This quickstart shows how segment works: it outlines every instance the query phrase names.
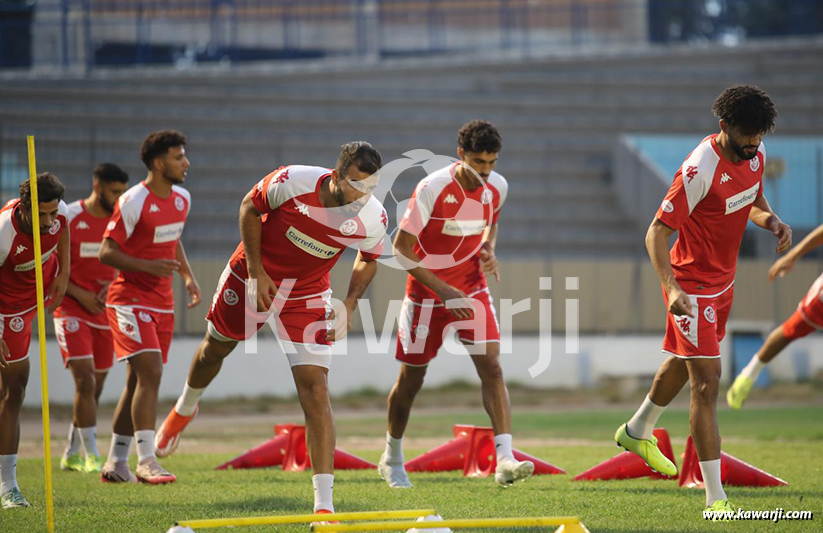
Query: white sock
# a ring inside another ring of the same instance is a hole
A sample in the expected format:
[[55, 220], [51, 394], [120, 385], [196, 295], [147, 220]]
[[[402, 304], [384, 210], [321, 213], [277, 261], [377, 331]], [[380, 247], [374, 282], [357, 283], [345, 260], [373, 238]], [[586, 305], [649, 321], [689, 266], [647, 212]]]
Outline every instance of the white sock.
[[96, 426], [91, 426], [86, 428], [79, 428], [80, 436], [87, 455], [99, 455], [96, 440]]
[[498, 463], [504, 458], [513, 459], [512, 442], [512, 434], [500, 434], [494, 436], [494, 440], [496, 453], [496, 456]]
[[81, 448], [82, 442], [80, 433], [79, 428], [75, 427], [74, 424], [71, 424], [69, 433], [68, 438], [68, 445], [63, 455], [66, 457], [79, 453]]
[[653, 430], [660, 416], [664, 411], [667, 406], [659, 406], [653, 403], [647, 395], [640, 407], [627, 424], [627, 431], [631, 437], [636, 439], [649, 440], [653, 435]]
[[745, 376], [752, 380], [752, 381], [756, 381], [759, 376], [761, 372], [768, 364], [762, 362], [756, 354], [752, 358], [745, 368], [742, 370], [741, 375]]
[[707, 461], [700, 461], [699, 464], [704, 482], [706, 493], [706, 505], [709, 506], [718, 501], [728, 499], [722, 486], [721, 479], [721, 459]]
[[146, 459], [155, 458], [155, 430], [139, 430], [135, 432], [137, 452], [138, 454], [138, 461], [142, 462]]
[[0, 455], [0, 496], [13, 489], [18, 487], [16, 476], [17, 454], [12, 454], [8, 455]]
[[386, 457], [387, 463], [394, 464], [404, 464], [404, 458], [402, 450], [402, 445], [403, 439], [402, 437], [398, 439], [394, 438], [387, 432]]
[[315, 502], [314, 507], [314, 512], [323, 509], [334, 512], [333, 499], [333, 492], [334, 474], [317, 474], [312, 477], [312, 481], [314, 489]]
[[109, 454], [109, 460], [113, 460], [117, 462], [122, 461], [128, 461], [129, 457], [130, 449], [133, 440], [133, 436], [125, 436], [116, 434], [112, 434], [111, 444]]
[[175, 411], [182, 416], [189, 416], [193, 415], [199, 401], [205, 390], [205, 388], [192, 388], [186, 382], [184, 389], [175, 406]]

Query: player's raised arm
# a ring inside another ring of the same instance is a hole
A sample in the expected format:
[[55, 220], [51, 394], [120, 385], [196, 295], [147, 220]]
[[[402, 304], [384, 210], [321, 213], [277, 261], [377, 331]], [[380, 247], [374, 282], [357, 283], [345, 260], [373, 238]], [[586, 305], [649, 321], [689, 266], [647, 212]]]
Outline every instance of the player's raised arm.
[[428, 269], [420, 265], [421, 259], [414, 253], [414, 247], [417, 242], [416, 236], [401, 229], [397, 233], [394, 243], [395, 255], [398, 261], [414, 278], [437, 294], [441, 301], [445, 303], [450, 300], [455, 300], [458, 306], [450, 307], [449, 310], [456, 318], [467, 319], [472, 316], [471, 303], [464, 292], [453, 287], [439, 278]]

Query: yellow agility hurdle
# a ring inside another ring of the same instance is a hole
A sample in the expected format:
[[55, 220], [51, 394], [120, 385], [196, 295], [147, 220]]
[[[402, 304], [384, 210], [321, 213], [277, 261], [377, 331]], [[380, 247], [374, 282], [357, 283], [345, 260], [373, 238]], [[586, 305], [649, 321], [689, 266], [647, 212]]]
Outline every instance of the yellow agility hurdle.
[[314, 533], [333, 532], [364, 531], [392, 531], [413, 529], [466, 528], [522, 527], [560, 526], [556, 533], [587, 533], [587, 530], [578, 517], [523, 517], [517, 518], [463, 519], [454, 519], [438, 521], [423, 521], [369, 522], [354, 524], [341, 524], [313, 525], [311, 529]]
[[[219, 519], [185, 520], [176, 522], [176, 525], [189, 527], [193, 529], [257, 525], [269, 525], [307, 523], [318, 521], [327, 521], [384, 520], [408, 518], [415, 518], [435, 514], [435, 509], [422, 509], [418, 510], [376, 511], [338, 513], [321, 515], [313, 514], [231, 518]], [[411, 522], [417, 524], [419, 522]]]

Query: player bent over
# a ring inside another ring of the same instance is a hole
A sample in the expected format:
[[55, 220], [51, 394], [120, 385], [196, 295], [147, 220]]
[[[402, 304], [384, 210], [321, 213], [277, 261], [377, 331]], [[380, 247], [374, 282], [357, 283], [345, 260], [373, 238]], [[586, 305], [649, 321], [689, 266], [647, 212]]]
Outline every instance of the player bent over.
[[[19, 416], [29, 376], [30, 364], [28, 357], [32, 324], [37, 314], [36, 281], [33, 232], [32, 202], [30, 183], [27, 179], [19, 186], [20, 198], [8, 201], [0, 211], [0, 503], [4, 509], [30, 506], [19, 490], [16, 478], [16, 467], [20, 433]], [[65, 189], [56, 176], [46, 172], [37, 176], [38, 209], [44, 294], [48, 312], [52, 312], [62, 302], [70, 276], [69, 231], [66, 215], [67, 207], [62, 200]]]
[[[240, 210], [241, 241], [221, 277], [207, 318], [208, 331], [194, 355], [189, 375], [182, 394], [161, 427], [156, 440], [157, 454], [162, 457], [174, 453], [184, 429], [196, 413], [199, 399], [239, 341], [249, 339], [264, 323], [271, 312], [276, 319], [276, 334], [287, 354], [306, 422], [306, 438], [314, 474], [315, 513], [333, 512], [333, 461], [335, 433], [328, 393], [327, 377], [331, 361], [331, 343], [345, 336], [358, 301], [374, 277], [387, 224], [386, 214], [380, 202], [370, 194], [382, 164], [380, 154], [367, 142], [353, 142], [344, 145], [334, 169], [298, 165], [286, 166], [271, 173], [253, 187], [243, 200]], [[354, 265], [347, 296], [331, 318], [329, 274], [345, 246], [359, 247], [359, 253]], [[336, 321], [333, 331], [327, 331], [327, 319]]]

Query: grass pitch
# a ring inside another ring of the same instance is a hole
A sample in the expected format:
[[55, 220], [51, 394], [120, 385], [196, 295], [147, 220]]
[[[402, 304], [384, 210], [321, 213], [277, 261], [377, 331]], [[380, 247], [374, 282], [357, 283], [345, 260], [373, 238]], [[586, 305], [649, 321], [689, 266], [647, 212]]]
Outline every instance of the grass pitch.
[[[610, 439], [616, 427], [630, 416], [630, 410], [554, 412], [525, 411], [514, 414], [515, 446], [567, 470], [567, 476], [538, 476], [505, 490], [489, 479], [466, 479], [458, 472], [411, 475], [412, 490], [390, 490], [373, 470], [336, 473], [335, 504], [338, 512], [434, 507], [443, 518], [483, 518], [513, 516], [578, 515], [593, 533], [731, 531], [819, 531], [823, 513], [823, 406], [748, 409], [741, 412], [721, 411], [719, 415], [725, 451], [790, 482], [788, 487], [773, 488], [727, 488], [733, 505], [753, 510], [806, 510], [815, 513], [813, 522], [740, 522], [714, 525], [703, 520], [704, 491], [678, 488], [676, 481], [637, 480], [602, 482], [573, 482], [571, 477], [619, 452]], [[115, 486], [101, 484], [98, 476], [61, 472], [54, 462], [56, 532], [110, 533], [114, 531], [164, 533], [176, 520], [307, 513], [313, 501], [310, 472], [294, 473], [273, 469], [216, 472], [213, 467], [247, 450], [247, 441], [261, 442], [272, 436], [270, 425], [290, 418], [249, 430], [234, 453], [187, 453], [185, 437], [179, 453], [163, 462], [180, 479], [176, 484], [156, 487], [139, 485]], [[33, 508], [0, 512], [0, 533], [24, 533], [46, 531], [42, 460], [21, 458], [18, 468], [19, 483]], [[383, 415], [364, 417], [349, 416], [338, 419], [338, 435], [347, 450], [377, 463], [385, 434]], [[488, 425], [484, 412], [472, 411], [457, 415], [433, 414], [413, 416], [407, 435], [440, 443], [451, 438], [451, 425], [457, 423]], [[670, 430], [679, 467], [688, 429], [688, 412], [674, 409], [664, 414], [659, 425]], [[250, 526], [230, 531], [306, 531], [306, 526]], [[197, 420], [192, 427], [192, 439], [202, 440], [198, 449], [209, 448], [197, 432]], [[410, 448], [405, 451], [407, 460], [427, 450]], [[220, 448], [225, 450], [232, 436], [219, 435]], [[496, 531], [536, 531], [532, 529], [507, 528]], [[101, 438], [101, 450], [107, 450], [108, 437]]]

